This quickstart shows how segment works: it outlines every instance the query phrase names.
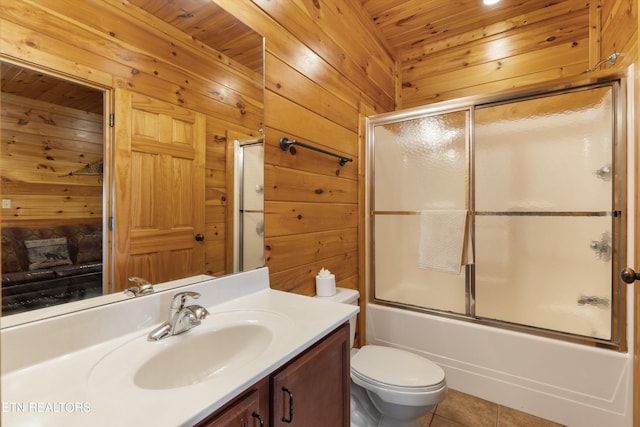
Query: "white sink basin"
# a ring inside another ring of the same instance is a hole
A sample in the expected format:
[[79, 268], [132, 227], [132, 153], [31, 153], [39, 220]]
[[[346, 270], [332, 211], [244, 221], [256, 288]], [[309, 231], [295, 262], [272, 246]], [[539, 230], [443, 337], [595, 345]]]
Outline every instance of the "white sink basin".
[[89, 388], [111, 385], [132, 386], [140, 389], [155, 390], [165, 390], [197, 385], [203, 382], [226, 378], [241, 369], [245, 369], [252, 363], [266, 356], [268, 352], [286, 336], [291, 324], [288, 317], [273, 312], [254, 310], [240, 310], [227, 312], [211, 313], [201, 324], [186, 332], [155, 342], [148, 341], [146, 335], [139, 335], [114, 350], [94, 365], [89, 376]]
[[221, 329], [189, 337], [178, 345], [174, 345], [162, 350], [141, 366], [135, 374], [134, 382], [138, 387], [146, 389], [163, 389], [181, 387], [197, 383], [220, 374], [227, 370], [241, 367], [262, 354], [269, 346], [273, 338], [271, 330], [263, 325], [250, 323], [227, 326]]

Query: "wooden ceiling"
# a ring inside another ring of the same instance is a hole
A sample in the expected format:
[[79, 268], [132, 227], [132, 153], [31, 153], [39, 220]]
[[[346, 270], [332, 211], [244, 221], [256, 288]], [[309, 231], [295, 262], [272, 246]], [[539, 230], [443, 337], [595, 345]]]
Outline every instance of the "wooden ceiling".
[[[255, 72], [262, 73], [263, 63], [263, 41], [261, 36], [218, 6], [210, 0], [167, 1], [147, 0], [130, 0], [131, 3], [184, 32], [200, 42], [211, 47]], [[54, 77], [43, 73], [0, 61], [0, 72], [1, 76], [0, 89], [4, 92], [67, 107], [101, 114], [103, 109], [103, 92]]]
[[411, 52], [433, 53], [435, 51], [498, 34], [526, 22], [528, 14], [542, 10], [563, 2], [563, 0], [503, 0], [492, 6], [485, 6], [482, 0], [360, 0], [364, 8], [369, 14], [385, 41], [401, 62], [411, 59]]
[[104, 103], [102, 91], [61, 79], [41, 72], [4, 62], [0, 62], [0, 73], [1, 77], [0, 86], [2, 92], [53, 104], [98, 114], [103, 114]]
[[[484, 6], [481, 0], [350, 0], [360, 2], [379, 32], [382, 41], [403, 68], [420, 61], [426, 56], [455, 46], [489, 37], [496, 37], [512, 28], [527, 23], [534, 11], [537, 20], [544, 19], [544, 11], [567, 4], [566, 8], [575, 7], [577, 1], [557, 0], [502, 0], [494, 6]], [[129, 0], [132, 4], [179, 29], [200, 42], [211, 47], [256, 72], [263, 72], [262, 37], [218, 6], [210, 0], [166, 1], [152, 0]], [[98, 91], [84, 89], [74, 84], [64, 88], [59, 79], [52, 79], [41, 73], [2, 64], [2, 92], [21, 93], [33, 98], [45, 100], [55, 95], [64, 100], [63, 105], [94, 111], [102, 108], [102, 94]], [[47, 87], [49, 94], [37, 94], [38, 90]], [[91, 102], [94, 107], [88, 107]]]
[[[498, 37], [502, 33], [527, 23], [534, 11], [537, 20], [544, 19], [546, 9], [548, 18], [558, 13], [557, 9], [564, 3], [566, 10], [576, 6], [576, 1], [558, 0], [500, 0], [497, 4], [489, 6], [483, 4], [483, 0], [349, 0], [360, 3], [379, 32], [381, 41], [401, 64], [419, 60], [425, 56], [458, 45], [490, 37]], [[212, 0], [182, 0], [178, 1], [140, 0], [130, 0], [131, 3], [160, 19], [178, 28], [204, 44], [208, 45], [255, 71], [262, 72], [262, 37], [218, 6]], [[587, 5], [589, 0], [580, 1], [580, 7]]]

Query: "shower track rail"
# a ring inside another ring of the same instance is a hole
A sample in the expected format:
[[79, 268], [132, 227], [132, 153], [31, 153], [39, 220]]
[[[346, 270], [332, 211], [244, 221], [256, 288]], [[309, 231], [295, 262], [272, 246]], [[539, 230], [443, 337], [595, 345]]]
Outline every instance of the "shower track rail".
[[[586, 211], [542, 211], [538, 212], [528, 211], [506, 211], [502, 212], [498, 211], [471, 211], [470, 214], [477, 216], [535, 216], [558, 217], [566, 216], [569, 217], [608, 217], [606, 216], [619, 217], [623, 213], [619, 210], [614, 211], [596, 211], [592, 212]], [[372, 215], [420, 215], [422, 211], [373, 211]]]

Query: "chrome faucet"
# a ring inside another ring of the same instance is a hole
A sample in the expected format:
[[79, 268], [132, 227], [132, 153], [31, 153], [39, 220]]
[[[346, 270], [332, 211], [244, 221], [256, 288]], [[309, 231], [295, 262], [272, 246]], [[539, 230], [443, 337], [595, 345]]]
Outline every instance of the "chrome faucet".
[[148, 340], [153, 341], [157, 341], [186, 331], [200, 324], [202, 320], [210, 313], [205, 308], [199, 305], [192, 305], [186, 306], [187, 297], [195, 299], [200, 298], [200, 294], [196, 292], [181, 292], [174, 295], [171, 302], [168, 320], [152, 331], [148, 335]]
[[154, 291], [153, 285], [144, 279], [137, 277], [133, 276], [128, 278], [129, 281], [135, 283], [136, 285], [128, 288], [124, 290], [125, 294], [136, 297], [145, 295], [153, 293]]

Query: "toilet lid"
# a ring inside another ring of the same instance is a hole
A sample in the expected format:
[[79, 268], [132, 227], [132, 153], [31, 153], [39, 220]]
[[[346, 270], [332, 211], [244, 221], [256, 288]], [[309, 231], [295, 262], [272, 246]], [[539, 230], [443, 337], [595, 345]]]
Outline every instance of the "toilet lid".
[[368, 378], [375, 382], [397, 387], [416, 388], [422, 388], [440, 384], [445, 381], [445, 373], [438, 365], [422, 357], [404, 350], [381, 346], [368, 345], [361, 348], [351, 359], [351, 368], [357, 376]]

